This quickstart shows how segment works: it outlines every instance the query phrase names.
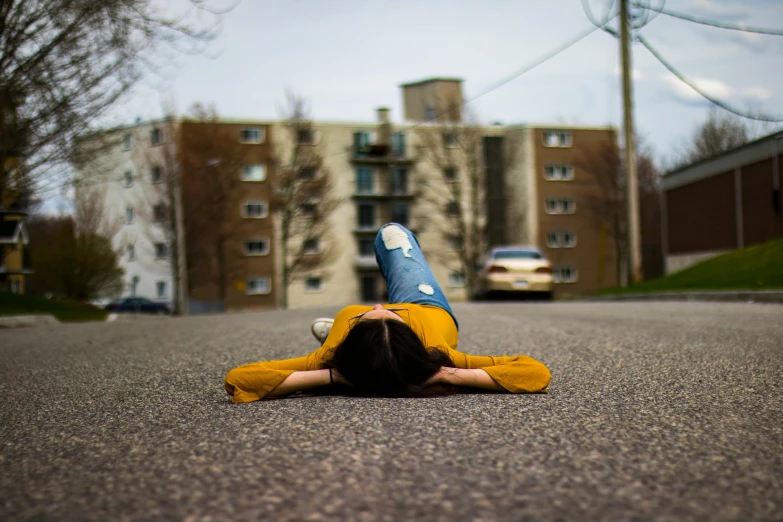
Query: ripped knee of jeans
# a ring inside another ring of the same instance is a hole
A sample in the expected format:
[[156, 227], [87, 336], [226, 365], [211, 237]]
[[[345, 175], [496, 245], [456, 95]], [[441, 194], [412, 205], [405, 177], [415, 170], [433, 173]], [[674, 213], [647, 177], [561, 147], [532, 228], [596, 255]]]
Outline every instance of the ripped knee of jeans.
[[410, 258], [410, 251], [413, 248], [409, 237], [405, 229], [396, 224], [390, 224], [385, 226], [381, 231], [382, 240], [387, 250], [401, 249], [404, 256]]

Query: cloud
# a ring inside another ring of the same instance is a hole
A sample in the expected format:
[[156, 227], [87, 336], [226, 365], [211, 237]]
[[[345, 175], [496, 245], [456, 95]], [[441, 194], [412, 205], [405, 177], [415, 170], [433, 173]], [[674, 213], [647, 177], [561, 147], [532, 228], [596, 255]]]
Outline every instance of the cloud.
[[744, 96], [760, 101], [766, 101], [772, 98], [774, 94], [770, 90], [763, 87], [758, 86], [754, 86], [743, 89], [741, 92]]
[[[748, 42], [753, 43], [760, 43], [764, 37], [758, 33], [744, 32], [739, 32], [738, 34], [740, 38]], [[738, 25], [743, 26], [743, 23]]]
[[[719, 79], [701, 78], [693, 78], [690, 81], [703, 92], [711, 96], [720, 100], [727, 100], [733, 97], [738, 97], [745, 100], [760, 101], [766, 101], [772, 98], [773, 94], [769, 89], [759, 86], [751, 86], [740, 89], [735, 89]], [[663, 78], [671, 87], [672, 91], [682, 100], [691, 101], [703, 98], [700, 94], [673, 75], [667, 74]]]

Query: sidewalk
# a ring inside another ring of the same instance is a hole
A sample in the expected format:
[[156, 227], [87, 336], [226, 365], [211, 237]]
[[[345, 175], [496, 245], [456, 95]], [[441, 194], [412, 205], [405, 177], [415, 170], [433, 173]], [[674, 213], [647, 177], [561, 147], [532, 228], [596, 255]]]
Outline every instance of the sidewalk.
[[708, 301], [731, 302], [762, 303], [783, 303], [783, 290], [726, 290], [724, 291], [688, 291], [660, 292], [625, 294], [617, 294], [597, 295], [581, 298], [580, 301]]
[[61, 321], [52, 315], [42, 314], [36, 315], [0, 316], [0, 329], [5, 328], [16, 328], [40, 326], [55, 326], [63, 324], [81, 324], [85, 322], [92, 323], [96, 323], [134, 320], [154, 320], [172, 316], [166, 315], [163, 316], [150, 314], [120, 314], [112, 313], [107, 315], [105, 321]]

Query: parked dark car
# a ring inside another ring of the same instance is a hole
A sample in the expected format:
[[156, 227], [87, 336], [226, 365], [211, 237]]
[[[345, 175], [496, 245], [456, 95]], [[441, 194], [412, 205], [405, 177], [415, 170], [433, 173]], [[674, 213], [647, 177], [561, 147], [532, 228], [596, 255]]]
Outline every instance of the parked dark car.
[[104, 309], [111, 312], [124, 313], [128, 312], [133, 313], [166, 314], [171, 314], [170, 310], [166, 304], [153, 301], [145, 298], [137, 297], [130, 297], [113, 301], [107, 305]]

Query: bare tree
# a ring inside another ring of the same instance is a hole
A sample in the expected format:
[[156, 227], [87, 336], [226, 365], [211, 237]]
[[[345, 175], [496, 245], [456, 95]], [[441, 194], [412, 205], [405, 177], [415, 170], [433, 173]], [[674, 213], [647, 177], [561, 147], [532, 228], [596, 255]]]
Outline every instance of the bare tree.
[[678, 168], [705, 159], [709, 158], [738, 147], [750, 141], [762, 129], [752, 126], [738, 116], [720, 110], [716, 107], [711, 107], [706, 120], [697, 125], [687, 143], [675, 159], [671, 168]]
[[[607, 143], [593, 151], [585, 154], [577, 162], [577, 167], [589, 176], [587, 182], [591, 188], [584, 202], [593, 218], [595, 225], [605, 231], [608, 240], [612, 242], [617, 263], [617, 279], [623, 287], [628, 284], [630, 265], [630, 254], [628, 238], [628, 214], [626, 192], [626, 180], [622, 164], [624, 156], [620, 148], [615, 143]], [[651, 153], [643, 139], [637, 137], [637, 175], [639, 179], [638, 185], [640, 194], [645, 201], [651, 201], [644, 196], [659, 192], [659, 173]]]
[[433, 174], [420, 173], [417, 180], [422, 192], [421, 200], [433, 210], [430, 225], [434, 227], [444, 241], [452, 245], [452, 249], [439, 255], [444, 262], [457, 261], [461, 268], [469, 298], [475, 295], [477, 280], [477, 267], [488, 246], [486, 230], [486, 182], [482, 156], [484, 132], [473, 116], [467, 114], [468, 123], [446, 122], [432, 126], [425, 126], [417, 129], [418, 138], [422, 146], [423, 155]]
[[45, 191], [59, 184], [64, 165], [80, 152], [76, 146], [79, 138], [90, 131], [90, 126], [121, 98], [144, 76], [145, 70], [154, 72], [163, 78], [167, 66], [160, 58], [168, 54], [199, 52], [219, 34], [221, 18], [232, 6], [218, 0], [186, 0], [191, 10], [184, 16], [170, 16], [161, 11], [162, 5], [146, 0], [9, 0], [0, 3], [0, 110], [3, 122], [0, 143], [0, 164], [8, 157], [24, 158], [25, 183]]
[[[133, 206], [139, 219], [141, 232], [147, 246], [163, 245], [163, 252], [156, 252], [139, 258], [149, 260], [159, 255], [165, 258], [165, 273], [172, 277], [172, 294], [173, 314], [178, 315], [187, 314], [187, 304], [184, 300], [184, 293], [180, 291], [186, 283], [186, 268], [182, 248], [183, 239], [179, 233], [178, 221], [182, 218], [181, 212], [179, 166], [179, 154], [180, 138], [176, 115], [171, 103], [164, 104], [165, 120], [155, 127], [161, 136], [161, 144], [155, 147], [135, 147], [133, 161], [139, 176], [139, 190], [135, 192], [135, 199]], [[161, 263], [154, 263], [147, 269], [156, 270], [161, 269]], [[138, 139], [138, 143], [144, 143], [143, 139]]]
[[105, 187], [80, 188], [76, 193], [73, 216], [39, 216], [31, 222], [29, 227], [32, 232], [31, 253], [33, 264], [32, 287], [40, 293], [51, 293], [57, 296], [85, 301], [100, 298], [109, 298], [119, 296], [124, 288], [123, 271], [118, 264], [118, 252], [113, 249], [111, 239], [119, 227], [119, 223], [110, 217], [104, 206], [105, 196]]
[[236, 219], [232, 219], [232, 212], [236, 212], [241, 191], [240, 169], [245, 162], [246, 151], [239, 142], [233, 128], [222, 123], [213, 107], [196, 104], [191, 109], [192, 116], [182, 120], [180, 130], [180, 139], [187, 144], [187, 150], [181, 149], [180, 157], [183, 207], [185, 226], [187, 266], [187, 275], [190, 292], [198, 291], [199, 287], [217, 287], [217, 298], [225, 304], [229, 281], [242, 267], [235, 266], [237, 257], [228, 252], [237, 234]]
[[282, 307], [288, 307], [288, 293], [290, 285], [315, 270], [322, 271], [336, 255], [329, 221], [329, 217], [340, 203], [334, 192], [332, 176], [324, 164], [323, 158], [305, 99], [289, 91], [285, 109], [284, 136], [276, 145], [277, 164], [275, 194], [272, 204], [272, 210], [279, 220], [282, 267]]

